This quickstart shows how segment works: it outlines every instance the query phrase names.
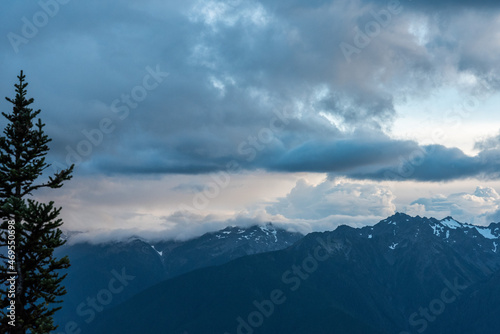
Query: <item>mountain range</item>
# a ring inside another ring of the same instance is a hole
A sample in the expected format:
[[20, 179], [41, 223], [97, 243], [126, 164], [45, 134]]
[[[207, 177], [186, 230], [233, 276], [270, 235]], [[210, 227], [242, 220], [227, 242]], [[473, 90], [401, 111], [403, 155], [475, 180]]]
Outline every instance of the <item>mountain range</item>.
[[105, 310], [121, 303], [151, 286], [165, 280], [196, 269], [222, 264], [243, 256], [286, 248], [304, 236], [299, 233], [286, 231], [269, 224], [261, 226], [252, 226], [247, 228], [229, 227], [219, 231], [208, 233], [196, 238], [184, 241], [167, 240], [151, 242], [137, 237], [132, 237], [124, 241], [95, 244], [86, 242], [73, 244], [69, 242], [56, 250], [55, 255], [59, 257], [66, 255], [70, 258], [71, 265], [64, 283], [67, 293], [63, 298], [62, 309], [55, 314], [55, 321], [59, 326], [57, 333], [78, 333], [85, 324], [93, 322], [96, 316]]
[[[450, 217], [440, 220], [398, 213], [372, 226], [358, 228], [340, 226], [333, 231], [309, 234], [300, 238], [292, 245], [284, 248], [242, 256], [224, 263], [190, 271], [188, 267], [178, 271], [187, 273], [158, 282], [116, 306], [97, 314], [92, 321], [84, 324], [82, 333], [170, 333], [175, 334], [218, 333], [222, 334], [281, 333], [364, 333], [404, 334], [413, 333], [450, 333], [491, 334], [500, 332], [498, 313], [500, 309], [500, 224], [496, 223], [483, 227], [460, 223]], [[188, 256], [175, 264], [190, 260]]]

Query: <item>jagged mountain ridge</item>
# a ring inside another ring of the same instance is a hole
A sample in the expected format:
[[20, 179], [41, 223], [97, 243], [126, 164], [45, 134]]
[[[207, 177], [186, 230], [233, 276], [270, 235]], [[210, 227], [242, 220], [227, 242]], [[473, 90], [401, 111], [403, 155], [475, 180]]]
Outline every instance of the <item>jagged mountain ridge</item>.
[[227, 227], [221, 231], [207, 233], [200, 237], [195, 239], [182, 242], [169, 241], [156, 243], [152, 246], [161, 257], [169, 277], [173, 277], [177, 275], [191, 271], [191, 270], [213, 265], [218, 265], [243, 256], [260, 253], [278, 250], [288, 247], [304, 236], [302, 234], [294, 232], [289, 232], [283, 229], [276, 228], [270, 223], [264, 225], [252, 226], [248, 228], [234, 227]]
[[[146, 333], [166, 332], [171, 333], [305, 333], [309, 334], [330, 333], [450, 333], [461, 332], [457, 317], [467, 314], [469, 318], [482, 319], [481, 326], [473, 326], [468, 333], [492, 334], [500, 332], [500, 328], [491, 320], [491, 324], [483, 321], [497, 318], [495, 314], [485, 314], [485, 310], [499, 310], [500, 296], [490, 296], [489, 305], [483, 305], [475, 311], [468, 306], [470, 301], [479, 302], [474, 296], [488, 295], [486, 288], [499, 281], [500, 257], [497, 248], [499, 234], [498, 223], [483, 228], [460, 223], [449, 217], [441, 220], [396, 214], [372, 226], [357, 228], [342, 226], [331, 232], [312, 233], [301, 239], [292, 246], [283, 250], [243, 257], [221, 266], [203, 269], [160, 283], [103, 315], [93, 323], [92, 333], [106, 333], [112, 328], [122, 333], [133, 333], [141, 330]], [[273, 292], [278, 290], [286, 301], [274, 304], [273, 312], [268, 316], [261, 312], [261, 318], [251, 318], [259, 309], [255, 305], [270, 300]], [[148, 324], [147, 331], [140, 324]]]
[[488, 226], [479, 226], [458, 222], [451, 217], [447, 217], [441, 220], [417, 216], [410, 219], [408, 215], [398, 214], [383, 220], [373, 227], [364, 227], [359, 230], [360, 235], [369, 239], [374, 238], [382, 238], [381, 242], [386, 242], [388, 248], [394, 250], [405, 243], [414, 244], [422, 241], [429, 242], [440, 240], [447, 244], [453, 245], [458, 243], [462, 245], [464, 243], [476, 250], [486, 253], [491, 253], [496, 254], [500, 252], [500, 223], [492, 223]]
[[[68, 292], [64, 297], [63, 309], [55, 314], [56, 323], [61, 324], [60, 333], [64, 333], [66, 325], [74, 321], [79, 329], [105, 309], [118, 304], [147, 288], [159, 282], [199, 268], [222, 264], [242, 256], [287, 248], [304, 235], [292, 232], [268, 224], [263, 226], [252, 226], [247, 228], [229, 227], [219, 231], [207, 233], [199, 237], [184, 241], [171, 240], [151, 242], [141, 238], [132, 237], [120, 242], [113, 242], [94, 245], [88, 243], [68, 244], [56, 250], [56, 257], [68, 255], [71, 262], [64, 284]], [[119, 293], [113, 294], [110, 302], [100, 303], [97, 297], [100, 291], [109, 289], [109, 284], [124, 272], [126, 277], [133, 277]]]

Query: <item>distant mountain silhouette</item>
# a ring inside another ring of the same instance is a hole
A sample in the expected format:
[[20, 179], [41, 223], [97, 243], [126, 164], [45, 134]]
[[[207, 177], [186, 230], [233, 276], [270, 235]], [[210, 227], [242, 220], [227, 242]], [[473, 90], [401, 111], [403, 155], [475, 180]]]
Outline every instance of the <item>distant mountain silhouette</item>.
[[62, 309], [55, 314], [55, 320], [59, 327], [57, 333], [73, 333], [72, 328], [80, 329], [83, 324], [94, 321], [95, 317], [105, 309], [115, 306], [156, 283], [199, 268], [222, 264], [242, 256], [286, 248], [301, 238], [302, 234], [290, 232], [274, 227], [271, 223], [263, 226], [253, 226], [248, 228], [228, 227], [219, 231], [205, 234], [197, 238], [185, 241], [167, 240], [153, 243], [133, 237], [125, 241], [93, 245], [88, 243], [61, 246], [57, 251], [57, 256], [69, 255], [71, 263], [64, 285], [68, 292], [63, 298]]
[[287, 333], [313, 334], [330, 333], [385, 333], [441, 333], [500, 334], [498, 314], [500, 307], [500, 224], [491, 224], [488, 228], [459, 223], [450, 217], [441, 220], [410, 216], [398, 213], [371, 227], [355, 228], [340, 226], [335, 231], [309, 234], [290, 247], [282, 250], [242, 257], [225, 264], [194, 271], [157, 284], [120, 305], [101, 314], [87, 329], [89, 333], [221, 333], [262, 333], [266, 334]]

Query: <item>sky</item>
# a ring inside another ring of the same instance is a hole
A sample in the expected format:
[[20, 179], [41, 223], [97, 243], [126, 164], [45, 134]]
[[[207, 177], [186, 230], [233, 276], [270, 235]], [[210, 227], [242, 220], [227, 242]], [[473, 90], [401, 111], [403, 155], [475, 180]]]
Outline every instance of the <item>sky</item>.
[[[27, 2], [5, 0], [0, 16], [0, 93], [13, 98], [16, 77], [22, 69], [29, 83], [28, 91], [46, 126], [46, 133], [52, 138], [48, 173], [76, 164], [74, 177], [62, 189], [41, 191], [34, 196], [41, 201], [53, 200], [63, 208], [64, 230], [84, 232], [82, 238], [99, 241], [135, 236], [184, 239], [231, 225], [245, 226], [267, 222], [303, 232], [332, 230], [342, 223], [352, 226], [372, 225], [396, 212], [439, 218], [452, 216], [459, 221], [481, 225], [500, 221], [500, 34], [500, 4], [496, 1], [407, 0], [395, 1], [300, 0], [108, 1], [43, 0]], [[12, 106], [2, 99], [0, 110], [8, 113]]]

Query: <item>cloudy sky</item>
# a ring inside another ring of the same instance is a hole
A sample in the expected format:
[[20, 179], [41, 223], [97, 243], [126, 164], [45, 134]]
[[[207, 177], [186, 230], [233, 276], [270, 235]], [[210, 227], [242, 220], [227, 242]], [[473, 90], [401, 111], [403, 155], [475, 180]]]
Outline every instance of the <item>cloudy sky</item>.
[[[395, 1], [307, 0], [101, 1], [42, 0], [37, 2], [6, 1], [0, 14], [0, 93], [12, 97], [16, 76], [22, 68], [30, 84], [29, 95], [35, 98], [34, 108], [41, 108], [48, 135], [53, 138], [49, 160], [54, 171], [76, 163], [75, 177], [60, 190], [43, 191], [36, 196], [42, 200], [54, 199], [63, 209], [65, 229], [82, 231], [105, 238], [135, 233], [185, 238], [232, 224], [244, 225], [269, 221], [307, 231], [332, 229], [341, 224], [356, 226], [375, 223], [397, 211], [440, 218], [450, 215], [460, 221], [485, 225], [500, 218], [500, 4], [496, 1], [409, 0]], [[0, 110], [10, 111], [9, 102], [1, 101]]]

